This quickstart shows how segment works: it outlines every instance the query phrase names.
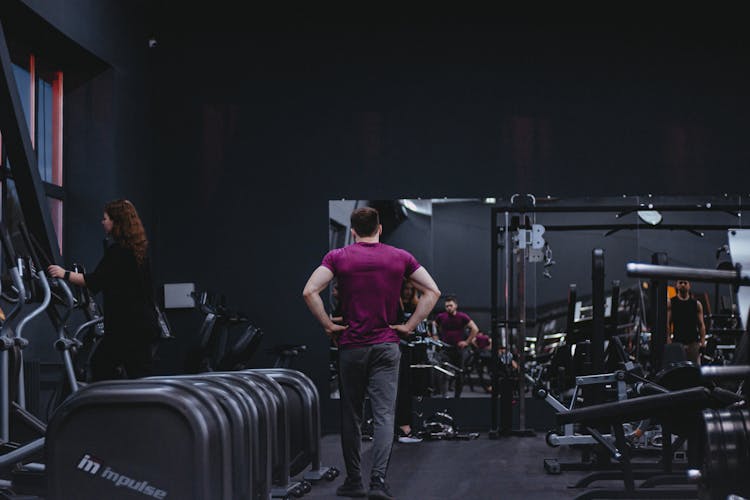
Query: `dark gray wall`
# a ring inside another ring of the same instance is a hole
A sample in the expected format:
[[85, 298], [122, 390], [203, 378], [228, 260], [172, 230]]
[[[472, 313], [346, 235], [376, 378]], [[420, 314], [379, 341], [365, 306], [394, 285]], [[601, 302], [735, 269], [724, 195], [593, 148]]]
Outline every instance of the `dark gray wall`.
[[433, 238], [434, 230], [432, 226], [433, 218], [422, 214], [410, 213], [407, 218], [397, 225], [383, 242], [397, 247], [406, 249], [411, 252], [420, 264], [428, 270], [432, 272], [434, 268]]
[[[444, 295], [453, 295], [457, 297], [459, 309], [469, 314], [482, 332], [490, 332], [490, 265], [491, 219], [489, 206], [479, 203], [447, 203], [433, 205], [433, 229], [434, 275]], [[435, 309], [439, 311], [443, 309], [443, 299]]]

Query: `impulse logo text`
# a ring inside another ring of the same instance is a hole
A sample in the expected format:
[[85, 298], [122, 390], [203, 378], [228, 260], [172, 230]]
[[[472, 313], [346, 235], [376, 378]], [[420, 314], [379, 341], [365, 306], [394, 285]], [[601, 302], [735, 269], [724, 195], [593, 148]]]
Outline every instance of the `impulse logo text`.
[[167, 491], [158, 488], [148, 484], [148, 481], [138, 481], [121, 474], [115, 472], [110, 467], [106, 467], [99, 473], [102, 468], [102, 463], [97, 459], [90, 456], [90, 454], [85, 454], [78, 464], [77, 468], [94, 476], [102, 478], [112, 482], [115, 487], [126, 487], [129, 489], [160, 500], [167, 498]]

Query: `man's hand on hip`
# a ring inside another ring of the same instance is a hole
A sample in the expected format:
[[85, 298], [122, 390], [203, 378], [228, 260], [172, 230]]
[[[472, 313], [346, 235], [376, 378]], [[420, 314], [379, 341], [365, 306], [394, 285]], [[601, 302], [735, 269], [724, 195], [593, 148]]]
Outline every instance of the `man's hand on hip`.
[[338, 339], [342, 332], [348, 328], [348, 325], [338, 325], [332, 322], [331, 324], [325, 328], [325, 332], [328, 337], [334, 342], [334, 344], [338, 345]]
[[408, 337], [411, 332], [411, 330], [407, 328], [405, 324], [398, 324], [396, 325], [389, 325], [389, 327], [397, 332], [400, 337], [404, 338]]

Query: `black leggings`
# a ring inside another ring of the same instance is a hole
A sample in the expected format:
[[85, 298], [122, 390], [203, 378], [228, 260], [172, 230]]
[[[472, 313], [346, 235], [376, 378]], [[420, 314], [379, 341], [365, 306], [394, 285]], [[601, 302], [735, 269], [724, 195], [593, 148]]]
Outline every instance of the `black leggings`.
[[457, 346], [450, 346], [442, 351], [444, 361], [446, 361], [460, 369], [461, 371], [456, 373], [454, 384], [455, 384], [455, 390], [454, 394], [456, 398], [460, 397], [463, 388], [464, 376], [462, 372], [464, 370], [470, 349], [468, 347], [460, 348]]
[[96, 381], [126, 378], [132, 379], [150, 376], [152, 372], [154, 346], [152, 342], [140, 339], [134, 336], [130, 338], [124, 338], [120, 336], [109, 336], [105, 335], [97, 346], [91, 360], [92, 381]]
[[398, 391], [396, 406], [395, 424], [399, 427], [407, 425], [412, 426], [412, 402], [411, 379], [411, 349], [401, 345], [401, 357], [399, 370]]

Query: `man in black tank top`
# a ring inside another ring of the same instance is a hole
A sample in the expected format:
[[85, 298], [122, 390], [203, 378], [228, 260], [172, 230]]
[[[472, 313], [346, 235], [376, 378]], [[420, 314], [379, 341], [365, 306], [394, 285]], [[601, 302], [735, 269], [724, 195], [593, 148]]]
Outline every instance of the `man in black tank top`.
[[668, 304], [668, 312], [667, 321], [670, 334], [667, 335], [667, 343], [678, 342], [685, 346], [687, 359], [699, 365], [700, 361], [700, 348], [705, 346], [706, 329], [704, 324], [702, 304], [691, 296], [689, 280], [676, 280], [677, 295], [671, 298]]

